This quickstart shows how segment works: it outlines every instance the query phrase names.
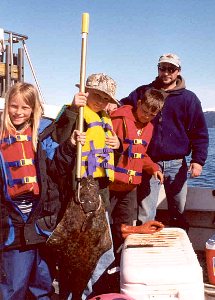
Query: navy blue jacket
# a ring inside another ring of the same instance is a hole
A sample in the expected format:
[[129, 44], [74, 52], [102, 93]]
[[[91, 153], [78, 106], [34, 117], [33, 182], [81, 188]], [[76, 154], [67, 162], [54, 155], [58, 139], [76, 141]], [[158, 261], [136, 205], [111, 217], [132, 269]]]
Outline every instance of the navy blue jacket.
[[[167, 97], [162, 111], [157, 115], [153, 121], [154, 127], [153, 137], [152, 138], [147, 152], [154, 162], [171, 160], [183, 158], [191, 153], [191, 162], [198, 163], [203, 166], [206, 160], [209, 141], [208, 136], [208, 132], [203, 111], [199, 100], [195, 94], [185, 88], [184, 80], [179, 75], [175, 89], [167, 91]], [[142, 85], [130, 93], [128, 97], [121, 99], [120, 104], [128, 104], [136, 107], [138, 99], [141, 99], [146, 90], [153, 87], [160, 90], [159, 78], [155, 78], [157, 79], [148, 85]]]
[[69, 168], [73, 169], [75, 161], [76, 151], [72, 148], [68, 139], [76, 122], [77, 114], [67, 109], [63, 113], [61, 118], [56, 122], [52, 122], [47, 119], [42, 119], [39, 130], [39, 139], [35, 161], [37, 172], [38, 182], [40, 190], [39, 201], [35, 209], [31, 212], [30, 216], [27, 220], [20, 210], [7, 193], [5, 178], [5, 170], [3, 158], [1, 154], [0, 155], [0, 228], [0, 250], [16, 249], [37, 244], [44, 243], [55, 227], [58, 221], [60, 211], [62, 206], [59, 184], [59, 178], [61, 178], [61, 171], [60, 166], [68, 162], [67, 156], [70, 155], [70, 164]]

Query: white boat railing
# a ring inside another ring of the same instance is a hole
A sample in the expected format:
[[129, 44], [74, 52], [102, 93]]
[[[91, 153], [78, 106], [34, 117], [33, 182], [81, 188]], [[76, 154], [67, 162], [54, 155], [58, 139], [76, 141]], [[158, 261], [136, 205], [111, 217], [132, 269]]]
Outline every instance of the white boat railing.
[[[215, 190], [206, 188], [198, 187], [188, 187], [188, 190], [186, 204], [186, 210], [205, 211], [215, 211], [215, 198], [214, 191]], [[167, 204], [166, 197], [163, 185], [160, 191], [158, 205], [158, 209], [167, 209]]]

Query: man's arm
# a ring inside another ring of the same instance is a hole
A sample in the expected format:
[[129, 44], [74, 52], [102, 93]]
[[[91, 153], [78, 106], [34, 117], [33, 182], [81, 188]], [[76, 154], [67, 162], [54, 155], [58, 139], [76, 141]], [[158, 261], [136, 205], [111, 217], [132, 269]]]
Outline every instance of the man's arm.
[[203, 111], [199, 99], [194, 95], [194, 100], [192, 104], [192, 107], [189, 107], [190, 112], [189, 115], [189, 127], [188, 134], [191, 146], [191, 161], [190, 165], [189, 170], [191, 173], [191, 177], [196, 177], [200, 175], [202, 171], [202, 167], [203, 167], [207, 158], [208, 148], [209, 144], [209, 140], [208, 131]]
[[142, 98], [145, 92], [150, 86], [148, 85], [144, 85], [140, 86], [133, 91], [126, 97], [121, 99], [120, 102], [121, 105], [130, 105], [134, 107], [136, 110], [137, 105], [137, 101]]

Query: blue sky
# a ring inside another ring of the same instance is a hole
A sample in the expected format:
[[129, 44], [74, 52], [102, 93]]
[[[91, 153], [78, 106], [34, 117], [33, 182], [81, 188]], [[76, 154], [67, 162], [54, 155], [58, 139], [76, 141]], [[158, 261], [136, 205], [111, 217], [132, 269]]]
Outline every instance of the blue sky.
[[[9, 30], [29, 36], [26, 44], [46, 103], [59, 105], [70, 102], [77, 91], [75, 84], [79, 81], [80, 67], [81, 35], [81, 23], [82, 13], [89, 12], [90, 18], [87, 53], [87, 74], [103, 72], [115, 79], [118, 85], [117, 98], [119, 99], [127, 95], [139, 85], [151, 82], [157, 76], [157, 61], [161, 54], [171, 52], [178, 54], [182, 62], [182, 75], [185, 79], [187, 88], [195, 92], [200, 99], [204, 109], [215, 107], [215, 17], [215, 0], [110, 0], [91, 0], [87, 1], [79, 0], [31, 0], [25, 1], [1, 0], [0, 27]], [[26, 81], [33, 82], [30, 70], [26, 65]]]

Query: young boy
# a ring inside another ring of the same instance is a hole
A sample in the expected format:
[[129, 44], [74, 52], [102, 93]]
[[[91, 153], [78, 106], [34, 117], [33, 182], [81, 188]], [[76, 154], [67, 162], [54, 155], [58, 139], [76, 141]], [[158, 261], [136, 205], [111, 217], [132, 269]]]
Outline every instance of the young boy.
[[[82, 160], [81, 177], [87, 177], [91, 174], [99, 186], [99, 193], [107, 208], [109, 204], [109, 191], [108, 187], [110, 182], [114, 181], [114, 149], [118, 149], [120, 145], [118, 138], [114, 132], [111, 120], [108, 114], [104, 110], [109, 102], [119, 104], [115, 98], [116, 84], [112, 78], [102, 73], [90, 75], [87, 79], [85, 89], [85, 93], [80, 92], [74, 95], [73, 106], [84, 106], [84, 132], [86, 132], [86, 139], [85, 143], [82, 147]], [[113, 262], [114, 260], [114, 256], [113, 249], [110, 249], [101, 256], [94, 271], [94, 272], [82, 297], [84, 300], [88, 295], [92, 296], [94, 289], [93, 285], [98, 285], [98, 280], [102, 282], [100, 277]]]
[[111, 198], [111, 202], [116, 202], [111, 215], [113, 220], [112, 231], [115, 254], [117, 261], [117, 250], [123, 242], [121, 231], [121, 224], [133, 225], [133, 219], [136, 200], [136, 189], [137, 185], [141, 184], [142, 172], [143, 170], [159, 179], [162, 184], [163, 176], [159, 170], [159, 166], [151, 160], [149, 156], [146, 154], [147, 148], [152, 136], [153, 129], [152, 120], [162, 108], [164, 104], [164, 94], [158, 90], [152, 89], [148, 89], [143, 96], [143, 98], [138, 100], [136, 110], [131, 106], [125, 105], [111, 112], [111, 117], [114, 130], [121, 142], [121, 146], [119, 150], [115, 151], [115, 167], [114, 182], [110, 184]]
[[[87, 79], [85, 89], [86, 93], [77, 93], [74, 98], [73, 105], [77, 102], [80, 103], [80, 99], [82, 99], [84, 108], [84, 130], [86, 133], [86, 142], [82, 149], [82, 166], [81, 175], [84, 177], [91, 175], [98, 180], [99, 186], [102, 190], [108, 186], [111, 181], [112, 183], [114, 176], [114, 170], [113, 149], [118, 149], [120, 145], [117, 135], [113, 132], [113, 128], [111, 120], [109, 116], [105, 111], [107, 104], [111, 102], [117, 104], [118, 103], [114, 96], [116, 91], [116, 84], [113, 79], [102, 73], [90, 75]], [[104, 199], [106, 204], [108, 199]]]

